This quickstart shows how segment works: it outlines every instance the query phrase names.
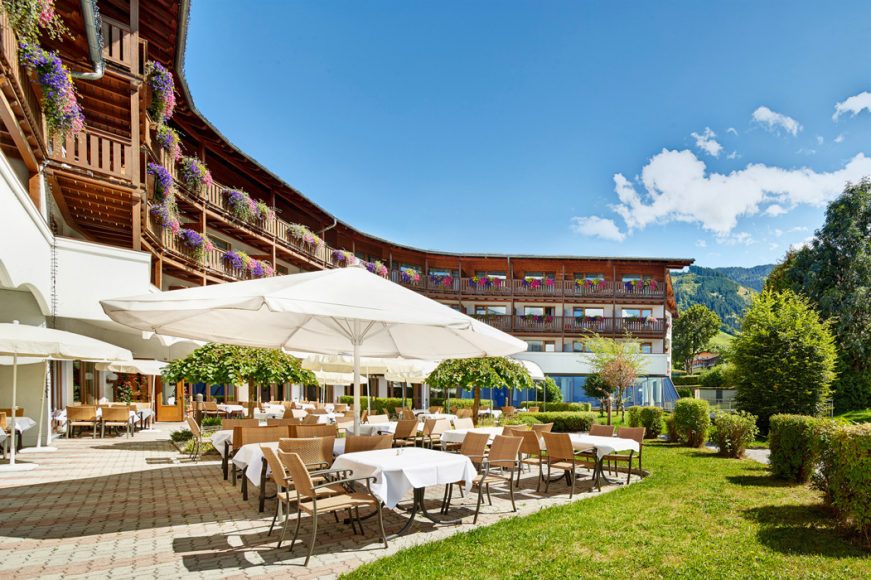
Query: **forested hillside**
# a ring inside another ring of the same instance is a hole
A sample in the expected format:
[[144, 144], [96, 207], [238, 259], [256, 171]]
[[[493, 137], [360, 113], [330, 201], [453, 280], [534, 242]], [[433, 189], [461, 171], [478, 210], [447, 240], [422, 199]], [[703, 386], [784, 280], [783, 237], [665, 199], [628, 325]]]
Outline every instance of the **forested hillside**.
[[737, 332], [740, 326], [740, 322], [755, 293], [761, 290], [765, 280], [774, 265], [762, 265], [750, 268], [731, 267], [721, 268], [708, 268], [691, 266], [688, 273], [672, 272], [672, 280], [679, 309], [683, 310], [694, 304], [703, 304], [718, 314], [722, 322], [722, 330], [731, 334]]

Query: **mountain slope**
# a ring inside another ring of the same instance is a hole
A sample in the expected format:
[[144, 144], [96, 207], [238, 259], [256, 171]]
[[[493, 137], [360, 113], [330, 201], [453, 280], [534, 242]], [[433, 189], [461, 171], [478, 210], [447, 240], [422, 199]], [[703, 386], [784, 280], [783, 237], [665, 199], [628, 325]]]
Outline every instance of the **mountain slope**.
[[690, 266], [688, 273], [672, 272], [672, 281], [679, 309], [683, 310], [694, 304], [703, 304], [718, 314], [722, 322], [721, 329], [731, 335], [739, 330], [741, 321], [755, 294], [762, 289], [765, 279], [774, 265], [764, 265], [751, 268], [709, 268]]

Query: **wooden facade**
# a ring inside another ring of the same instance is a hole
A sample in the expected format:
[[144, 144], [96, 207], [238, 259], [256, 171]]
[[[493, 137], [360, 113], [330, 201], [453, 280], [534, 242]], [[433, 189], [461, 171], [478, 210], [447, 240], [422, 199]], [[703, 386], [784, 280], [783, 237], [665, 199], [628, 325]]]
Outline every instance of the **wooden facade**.
[[[153, 0], [99, 0], [105, 74], [99, 81], [76, 80], [86, 119], [85, 131], [63, 140], [48, 141], [39, 104], [38, 87], [18, 63], [18, 42], [4, 17], [0, 17], [0, 121], [0, 146], [8, 157], [20, 159], [34, 182], [30, 194], [41, 205], [38, 175], [43, 170], [53, 203], [47, 209], [57, 233], [150, 253], [152, 260], [152, 284], [162, 289], [217, 283], [247, 278], [251, 273], [232, 269], [223, 258], [224, 247], [217, 247], [198, 260], [171, 232], [157, 224], [147, 208], [153, 200], [153, 179], [145, 173], [148, 163], [161, 163], [175, 176], [174, 162], [154, 143], [155, 124], [146, 112], [150, 97], [144, 78], [146, 61], [158, 61], [173, 73], [179, 98], [170, 125], [180, 133], [185, 154], [197, 157], [208, 166], [216, 183], [196, 193], [177, 181], [177, 201], [184, 227], [193, 229], [278, 267], [280, 273], [338, 267], [333, 250], [346, 250], [365, 260], [383, 262], [391, 280], [473, 314], [476, 304], [505, 305], [505, 315], [487, 315], [487, 322], [519, 336], [550, 336], [564, 339], [596, 332], [614, 336], [630, 333], [640, 337], [664, 338], [668, 332], [666, 312], [677, 313], [668, 270], [689, 265], [693, 260], [679, 259], [511, 256], [456, 254], [411, 248], [370, 236], [337, 219], [235, 147], [196, 110], [182, 73], [189, 7], [187, 1]], [[77, 0], [57, 0], [57, 7], [75, 38], [42, 42], [47, 49], [57, 50], [72, 71], [91, 71], [81, 5]], [[224, 190], [241, 188], [276, 211], [275, 220], [241, 221], [231, 211]], [[631, 320], [617, 314], [618, 307], [658, 307], [662, 314], [649, 320]], [[291, 224], [302, 224], [324, 240], [320, 247], [308, 247], [291, 235]], [[611, 316], [591, 320], [574, 315], [575, 307], [610, 306]], [[531, 304], [554, 310], [540, 317], [520, 312]], [[479, 283], [484, 275], [500, 282]], [[582, 282], [588, 278], [598, 280], [594, 286]], [[418, 276], [402, 275], [412, 269]]]

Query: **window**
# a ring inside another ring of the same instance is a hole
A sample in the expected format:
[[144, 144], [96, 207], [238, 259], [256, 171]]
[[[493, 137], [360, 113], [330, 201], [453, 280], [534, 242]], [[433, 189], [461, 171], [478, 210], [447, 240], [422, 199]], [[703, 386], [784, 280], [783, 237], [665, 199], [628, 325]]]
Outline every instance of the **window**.
[[527, 340], [528, 348], [528, 352], [555, 352], [555, 341]]
[[604, 280], [604, 274], [598, 273], [575, 273], [575, 280]]
[[586, 341], [582, 340], [572, 340], [570, 345], [571, 347], [571, 351], [576, 353], [591, 352], [588, 345]]
[[475, 275], [479, 277], [483, 277], [485, 276], [491, 278], [497, 278], [502, 280], [506, 280], [506, 275], [504, 271], [476, 271]]
[[280, 264], [279, 263], [276, 267], [276, 273], [279, 275], [286, 275], [290, 272], [289, 271], [287, 267]]
[[652, 309], [648, 308], [622, 308], [622, 318], [646, 318], [652, 316]]
[[641, 353], [644, 354], [652, 354], [653, 352], [653, 347], [652, 343], [648, 342], [642, 342], [640, 345]]
[[523, 314], [531, 316], [554, 316], [554, 308], [550, 306], [545, 307], [539, 306], [525, 306], [523, 309]]
[[533, 279], [538, 280], [543, 280], [545, 276], [542, 272], [527, 272], [524, 277], [525, 278]]
[[453, 271], [449, 269], [435, 268], [429, 268], [429, 275], [433, 277], [444, 277], [449, 276], [456, 277]]
[[232, 247], [230, 243], [222, 238], [216, 237], [210, 234], [209, 239], [216, 248], [225, 252], [231, 250]]
[[573, 307], [573, 315], [575, 318], [598, 317], [604, 317], [604, 308], [577, 307]]
[[475, 305], [475, 315], [507, 315], [507, 306], [503, 305]]

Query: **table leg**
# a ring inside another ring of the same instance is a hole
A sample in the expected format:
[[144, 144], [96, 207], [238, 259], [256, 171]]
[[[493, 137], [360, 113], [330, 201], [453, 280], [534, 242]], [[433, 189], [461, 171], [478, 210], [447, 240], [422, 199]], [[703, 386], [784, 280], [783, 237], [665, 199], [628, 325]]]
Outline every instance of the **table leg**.
[[262, 465], [260, 477], [259, 502], [259, 511], [261, 514], [264, 510], [266, 495], [265, 491], [266, 483], [267, 461], [265, 457], [262, 460]]
[[224, 482], [228, 480], [229, 470], [229, 442], [225, 441], [224, 446], [224, 452], [222, 460], [222, 468]]
[[248, 500], [248, 478], [246, 473], [247, 469], [242, 471], [242, 477], [241, 488], [243, 500]]

